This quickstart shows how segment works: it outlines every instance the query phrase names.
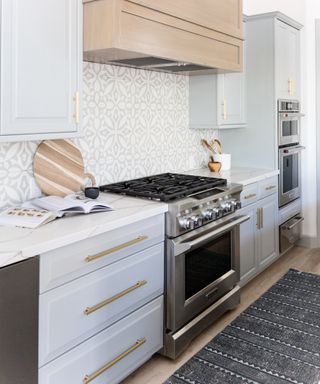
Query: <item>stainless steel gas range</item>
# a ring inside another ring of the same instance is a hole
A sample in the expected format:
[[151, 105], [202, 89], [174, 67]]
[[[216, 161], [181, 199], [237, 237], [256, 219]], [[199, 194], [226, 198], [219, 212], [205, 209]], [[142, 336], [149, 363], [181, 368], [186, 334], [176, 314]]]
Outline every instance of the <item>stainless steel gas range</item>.
[[247, 216], [238, 215], [237, 210], [242, 207], [239, 200], [242, 189], [242, 185], [232, 184], [226, 184], [226, 180], [168, 173], [109, 185], [100, 187], [103, 191], [126, 194], [133, 196], [151, 198], [167, 202], [169, 207], [166, 217], [166, 246], [165, 263], [166, 267], [165, 294], [165, 329], [163, 354], [174, 359], [188, 346], [192, 339], [226, 311], [233, 308], [239, 303], [240, 295], [238, 284], [240, 271], [239, 248], [239, 228], [241, 223], [247, 220]]

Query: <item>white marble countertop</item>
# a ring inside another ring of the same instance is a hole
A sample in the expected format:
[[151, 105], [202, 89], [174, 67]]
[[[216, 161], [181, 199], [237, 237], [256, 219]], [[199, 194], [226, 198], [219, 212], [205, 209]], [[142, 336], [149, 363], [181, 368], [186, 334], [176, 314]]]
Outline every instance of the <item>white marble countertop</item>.
[[212, 172], [207, 168], [198, 169], [192, 170], [185, 172], [185, 173], [193, 175], [199, 175], [207, 177], [211, 177], [222, 178], [227, 179], [228, 182], [236, 183], [244, 185], [244, 186], [253, 183], [258, 182], [265, 179], [279, 174], [279, 170], [262, 169], [254, 168], [242, 168], [232, 168], [227, 171], [221, 171], [218, 173]]
[[[32, 229], [8, 227], [0, 226], [0, 267], [11, 264], [42, 253], [118, 228], [166, 212], [168, 208], [167, 204], [153, 201], [128, 197], [104, 193], [100, 193], [99, 201], [112, 205], [115, 210], [114, 211], [84, 215], [78, 215], [65, 217], [56, 220], [37, 229]], [[185, 173], [193, 175], [200, 175], [208, 177], [226, 178], [230, 182], [237, 183], [245, 185], [260, 181], [279, 174], [279, 170], [272, 170], [249, 168], [233, 168], [229, 171], [222, 171], [218, 173], [211, 172], [206, 168], [187, 171]]]
[[69, 216], [58, 219], [37, 229], [32, 229], [0, 226], [0, 267], [14, 263], [57, 248], [127, 225], [166, 212], [168, 208], [167, 204], [146, 200], [105, 193], [101, 193], [98, 200], [104, 203], [110, 204], [114, 209], [114, 211], [105, 212], [82, 215]]

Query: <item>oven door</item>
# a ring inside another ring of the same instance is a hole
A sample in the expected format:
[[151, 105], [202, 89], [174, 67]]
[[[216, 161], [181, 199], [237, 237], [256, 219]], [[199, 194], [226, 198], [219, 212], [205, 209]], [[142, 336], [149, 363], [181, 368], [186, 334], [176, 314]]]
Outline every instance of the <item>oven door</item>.
[[291, 144], [299, 143], [300, 139], [300, 117], [303, 115], [299, 113], [294, 113], [279, 113], [279, 146]]
[[301, 150], [306, 147], [300, 146], [293, 146], [279, 149], [280, 178], [279, 189], [279, 207], [280, 207], [301, 196], [301, 170], [300, 166], [301, 162]]
[[167, 330], [176, 331], [233, 288], [239, 282], [239, 225], [250, 218], [246, 216], [234, 216], [227, 219], [222, 219], [174, 239], [167, 239], [167, 275], [166, 290], [167, 312]]

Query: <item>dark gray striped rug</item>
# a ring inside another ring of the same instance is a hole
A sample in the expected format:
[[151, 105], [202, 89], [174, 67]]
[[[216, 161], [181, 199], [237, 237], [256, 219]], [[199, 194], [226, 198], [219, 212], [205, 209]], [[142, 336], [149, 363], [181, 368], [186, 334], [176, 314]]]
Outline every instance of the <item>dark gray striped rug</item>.
[[242, 313], [228, 326], [167, 380], [165, 384], [235, 384], [240, 383], [267, 384], [320, 384], [320, 276], [295, 270], [291, 270]]

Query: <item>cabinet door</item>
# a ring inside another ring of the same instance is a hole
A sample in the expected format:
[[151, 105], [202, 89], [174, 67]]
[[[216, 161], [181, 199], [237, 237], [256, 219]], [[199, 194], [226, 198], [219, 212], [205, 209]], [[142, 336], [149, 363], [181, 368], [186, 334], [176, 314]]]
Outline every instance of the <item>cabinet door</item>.
[[82, 61], [82, 3], [78, 0], [2, 0], [1, 31], [1, 64], [2, 68], [1, 89], [1, 134], [15, 140], [20, 139], [49, 138], [45, 134], [56, 134], [50, 137], [63, 137], [63, 133], [69, 133], [76, 132], [79, 121], [79, 96]]
[[230, 128], [243, 127], [245, 124], [245, 77], [244, 73], [227, 73], [218, 75], [217, 100], [217, 115], [219, 128]]
[[275, 48], [276, 74], [275, 72], [277, 98], [294, 99], [299, 99], [300, 95], [300, 77], [299, 73], [300, 69], [300, 34], [298, 30], [278, 20], [277, 19], [275, 27]]
[[259, 240], [259, 266], [262, 268], [270, 262], [277, 257], [278, 251], [277, 252], [278, 246], [278, 235], [277, 237], [278, 229], [277, 221], [278, 207], [278, 203], [277, 194], [274, 194], [259, 201], [259, 207], [260, 211]]
[[217, 112], [216, 108], [217, 102], [217, 75], [211, 74], [207, 75], [190, 76], [189, 81], [189, 120], [190, 128], [203, 129], [217, 129]]
[[254, 276], [257, 271], [257, 240], [257, 227], [256, 229], [257, 221], [257, 204], [252, 204], [240, 210], [239, 214], [244, 215], [248, 215], [250, 219], [247, 221], [241, 224], [240, 229], [240, 282], [243, 286], [250, 278]]

